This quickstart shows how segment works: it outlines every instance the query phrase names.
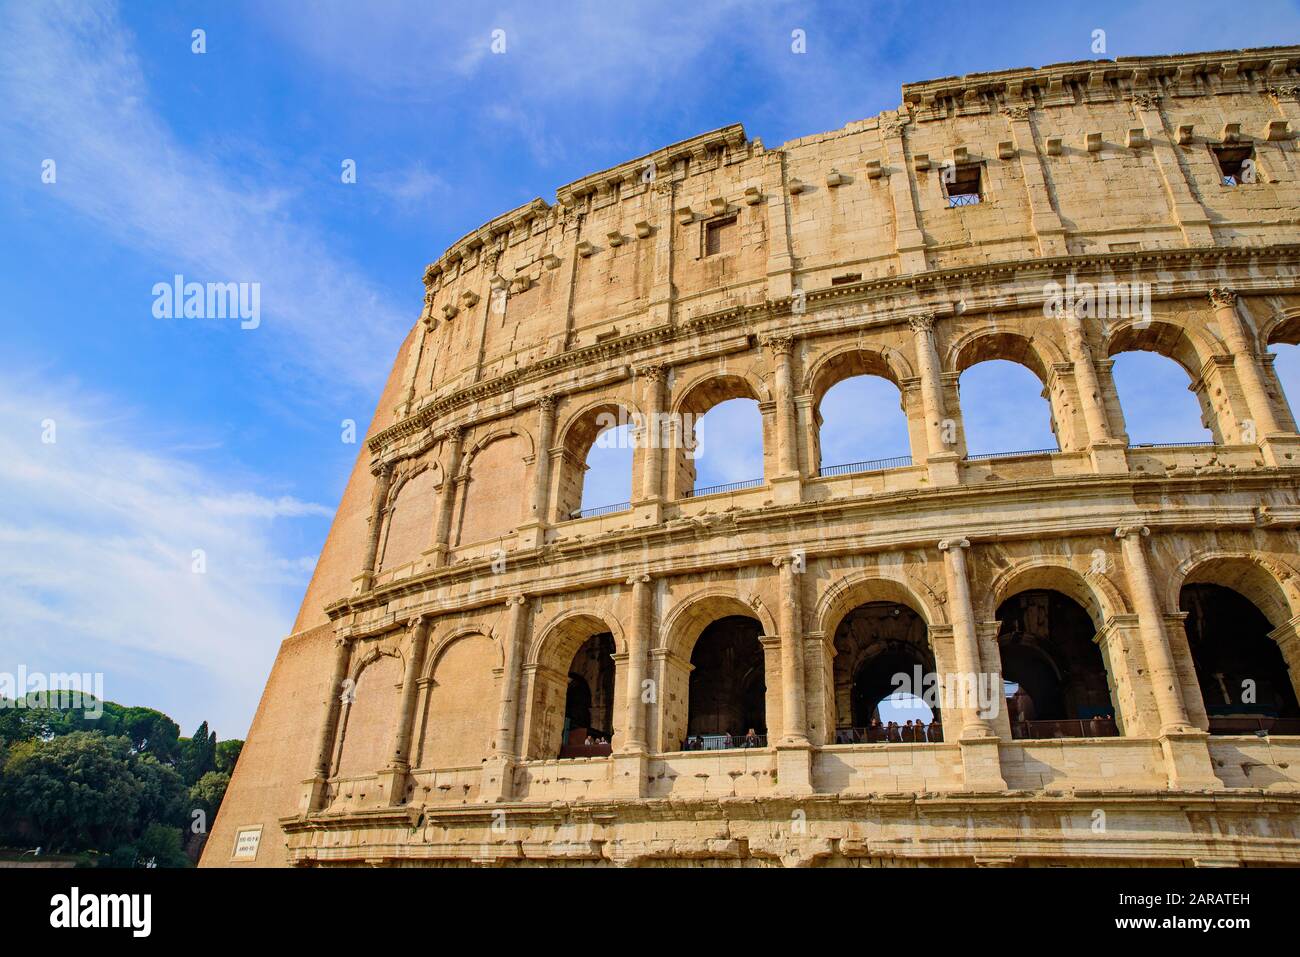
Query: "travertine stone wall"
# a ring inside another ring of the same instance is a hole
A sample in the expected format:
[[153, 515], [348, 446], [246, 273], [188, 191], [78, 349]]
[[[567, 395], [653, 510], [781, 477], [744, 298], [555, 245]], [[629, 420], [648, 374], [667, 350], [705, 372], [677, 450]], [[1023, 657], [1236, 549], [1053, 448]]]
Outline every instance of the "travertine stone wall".
[[[472, 231], [425, 270], [425, 307], [399, 354], [292, 635], [282, 648], [203, 864], [375, 863], [801, 864], [1127, 862], [1300, 862], [1300, 746], [1295, 738], [1211, 735], [1178, 603], [1183, 583], [1230, 586], [1259, 607], [1294, 681], [1299, 675], [1300, 436], [1266, 348], [1300, 341], [1299, 47], [1068, 64], [906, 84], [899, 109], [771, 149], [731, 125], [574, 182]], [[1007, 715], [946, 707], [942, 743], [836, 744], [849, 719], [836, 689], [836, 628], [859, 605], [894, 601], [919, 616], [939, 675], [979, 674], [1001, 682], [998, 607], [1014, 594], [1049, 588], [1079, 603], [1094, 629], [1120, 738], [1014, 739]], [[693, 643], [713, 620], [743, 614], [762, 626], [768, 746], [744, 751], [684, 752]], [[962, 422], [961, 372], [990, 358], [1016, 361], [1040, 379], [1058, 450], [971, 459]], [[1192, 447], [1131, 447], [1111, 373], [1113, 356], [1136, 348], [1158, 352], [1183, 366], [1214, 442]], [[908, 425], [911, 460], [838, 472], [821, 458], [819, 402], [833, 384], [862, 373], [892, 381]], [[737, 396], [759, 403], [764, 469], [757, 485], [696, 496], [691, 418]], [[585, 639], [608, 632], [614, 642], [613, 756], [559, 760], [569, 664]], [[589, 448], [610, 421], [634, 424], [631, 503], [577, 518]], [[1150, 308], [1054, 309], [1054, 295], [1079, 287], [1140, 289]], [[1216, 149], [1251, 148], [1251, 181], [1225, 186]], [[948, 185], [979, 167], [979, 203], [950, 207]], [[237, 834], [262, 828], [256, 858], [231, 860]]]

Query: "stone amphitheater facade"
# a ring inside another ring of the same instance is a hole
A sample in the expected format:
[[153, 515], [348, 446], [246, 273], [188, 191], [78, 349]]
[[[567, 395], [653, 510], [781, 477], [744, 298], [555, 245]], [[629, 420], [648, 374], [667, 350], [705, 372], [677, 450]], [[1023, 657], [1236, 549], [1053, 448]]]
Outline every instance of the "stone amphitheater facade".
[[[899, 109], [770, 150], [732, 125], [581, 179], [473, 230], [426, 269], [423, 313], [402, 345], [291, 635], [284, 640], [202, 863], [206, 865], [641, 865], [1300, 864], [1300, 737], [1286, 734], [1300, 677], [1300, 435], [1266, 347], [1300, 341], [1300, 46], [1062, 64], [905, 84]], [[1047, 735], [959, 693], [944, 698], [936, 740], [862, 741], [859, 680], [887, 655], [913, 659], [950, 689], [1045, 662], [1072, 707]], [[1041, 379], [1059, 449], [968, 458], [957, 379], [966, 368], [989, 359], [1013, 360]], [[868, 373], [896, 384], [910, 435], [911, 459], [834, 469], [820, 459], [819, 402], [832, 385]], [[1111, 374], [1112, 357], [1132, 349], [1157, 351], [1185, 368], [1213, 444], [1131, 446]], [[690, 418], [737, 396], [758, 401], [764, 450], [762, 481], [719, 490], [695, 489]], [[611, 420], [634, 424], [632, 501], [594, 514], [580, 512], [587, 452]], [[683, 750], [697, 736], [747, 727], [705, 727], [701, 709], [764, 725], [760, 746]], [[590, 671], [587, 725], [610, 734], [611, 754], [573, 745], [572, 682]], [[1258, 728], [1222, 717], [1240, 677], [1275, 706]], [[1058, 290], [1146, 290], [1149, 310], [1121, 302], [1054, 301]], [[747, 654], [755, 665], [744, 686], [724, 668]], [[724, 665], [700, 657], [708, 634]]]

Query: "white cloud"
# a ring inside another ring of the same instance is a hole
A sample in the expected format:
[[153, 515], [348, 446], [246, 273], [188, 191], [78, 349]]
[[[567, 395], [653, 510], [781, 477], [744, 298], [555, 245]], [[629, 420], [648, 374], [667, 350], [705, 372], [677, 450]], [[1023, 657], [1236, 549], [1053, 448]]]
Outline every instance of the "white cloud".
[[[247, 173], [236, 176], [209, 157], [181, 142], [153, 108], [142, 67], [111, 2], [16, 4], [7, 6], [0, 44], [0, 139], [6, 143], [0, 158], [14, 184], [55, 197], [128, 246], [152, 257], [162, 282], [181, 272], [198, 281], [260, 281], [264, 321], [260, 330], [285, 348], [267, 349], [267, 362], [280, 361], [286, 352], [315, 373], [327, 374], [338, 384], [374, 389], [388, 370], [392, 349], [367, 344], [386, 341], [394, 347], [411, 321], [350, 264], [331, 253], [325, 240], [294, 215], [294, 190]], [[45, 187], [38, 179], [43, 158], [57, 161], [57, 183]], [[149, 290], [141, 289], [142, 315], [150, 306]]]
[[[267, 497], [229, 485], [178, 457], [143, 449], [165, 444], [137, 437], [144, 426], [128, 412], [69, 383], [44, 384], [11, 379], [0, 381], [0, 569], [0, 670], [104, 672], [106, 696], [123, 703], [149, 705], [173, 715], [187, 731], [207, 718], [224, 738], [244, 733], [280, 639], [289, 631], [296, 602], [314, 564], [314, 557], [283, 558], [273, 543], [274, 523], [331, 515], [329, 508], [288, 497]], [[53, 419], [55, 443], [43, 443], [44, 421]], [[196, 548], [204, 552], [205, 573], [193, 572]]]

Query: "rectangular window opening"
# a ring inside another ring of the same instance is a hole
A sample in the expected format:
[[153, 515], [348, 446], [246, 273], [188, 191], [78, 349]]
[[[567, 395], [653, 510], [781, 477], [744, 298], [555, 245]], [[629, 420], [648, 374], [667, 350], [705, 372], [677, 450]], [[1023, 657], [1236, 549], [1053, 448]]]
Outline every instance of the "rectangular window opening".
[[949, 208], [967, 206], [979, 204], [982, 200], [981, 185], [981, 176], [982, 164], [966, 164], [947, 168], [944, 172], [946, 192]]
[[1224, 186], [1235, 186], [1257, 182], [1257, 170], [1255, 165], [1254, 150], [1252, 145], [1226, 145], [1212, 148], [1221, 176], [1221, 181]]
[[737, 244], [738, 228], [736, 216], [707, 223], [705, 227], [705, 256], [734, 252]]

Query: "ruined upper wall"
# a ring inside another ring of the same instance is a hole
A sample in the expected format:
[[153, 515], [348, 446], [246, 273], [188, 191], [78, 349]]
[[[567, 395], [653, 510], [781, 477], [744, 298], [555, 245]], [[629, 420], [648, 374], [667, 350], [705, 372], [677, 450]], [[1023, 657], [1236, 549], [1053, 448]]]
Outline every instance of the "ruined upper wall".
[[[1263, 244], [1293, 240], [1300, 206], [1293, 135], [1300, 123], [1296, 94], [1300, 46], [1096, 61], [978, 74], [903, 85], [901, 108], [769, 150], [737, 125], [709, 132], [563, 186], [552, 205], [539, 199], [495, 219], [459, 241], [426, 270], [425, 331], [408, 372], [398, 418], [432, 401], [575, 349], [636, 335], [734, 307], [781, 301], [797, 291], [1029, 258], [1193, 246]], [[1260, 176], [1248, 190], [1223, 188], [1212, 149], [1227, 142], [1254, 145]], [[949, 209], [943, 171], [978, 165], [983, 202]], [[707, 249], [712, 229], [721, 229], [717, 251]]]

